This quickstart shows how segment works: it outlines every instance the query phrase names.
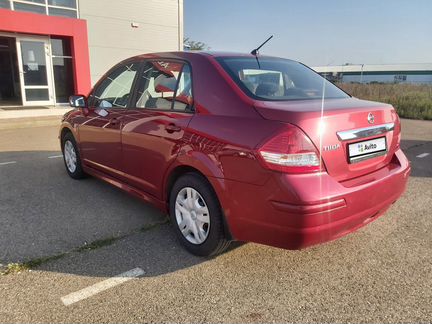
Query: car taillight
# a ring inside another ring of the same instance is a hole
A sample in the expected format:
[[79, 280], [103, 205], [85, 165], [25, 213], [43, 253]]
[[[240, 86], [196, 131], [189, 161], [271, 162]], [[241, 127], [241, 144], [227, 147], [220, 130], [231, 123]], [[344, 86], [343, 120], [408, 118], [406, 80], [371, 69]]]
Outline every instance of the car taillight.
[[401, 136], [401, 124], [399, 119], [398, 119], [397, 123], [397, 127], [396, 144], [396, 149], [399, 149], [400, 148]]
[[318, 172], [322, 170], [322, 165], [318, 153], [316, 149], [308, 137], [297, 127], [291, 125], [283, 132], [278, 134], [263, 144], [258, 150], [259, 157], [264, 166], [270, 169], [282, 172], [291, 173], [307, 173]]
[[401, 124], [400, 119], [398, 115], [395, 110], [392, 110], [393, 119], [395, 124], [394, 131], [394, 133], [393, 133], [396, 138], [396, 149], [398, 149], [400, 148], [401, 136]]

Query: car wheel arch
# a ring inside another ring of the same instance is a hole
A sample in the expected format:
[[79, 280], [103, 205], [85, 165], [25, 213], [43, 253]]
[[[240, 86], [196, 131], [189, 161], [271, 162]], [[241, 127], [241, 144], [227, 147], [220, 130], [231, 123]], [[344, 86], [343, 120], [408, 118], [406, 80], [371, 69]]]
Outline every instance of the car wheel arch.
[[68, 124], [64, 125], [62, 125], [59, 136], [60, 144], [62, 151], [63, 149], [63, 140], [65, 136], [69, 133], [72, 135], [77, 145], [77, 148], [80, 152], [81, 150], [78, 133], [77, 133], [75, 129], [74, 129]]
[[73, 136], [73, 133], [71, 129], [69, 127], [65, 126], [61, 129], [60, 136], [60, 137], [61, 142], [67, 133], [71, 133]]
[[207, 178], [204, 173], [203, 173], [199, 170], [189, 165], [179, 165], [170, 170], [170, 171], [166, 178], [165, 182], [164, 183], [164, 194], [163, 198], [166, 202], [168, 205], [168, 203], [170, 192], [175, 182], [182, 176], [188, 173], [195, 173], [201, 176], [206, 179], [208, 179]]
[[[193, 150], [186, 150], [180, 152], [175, 161], [168, 169], [165, 175], [163, 183], [162, 199], [166, 202], [168, 201], [169, 193], [176, 179], [183, 174], [189, 172], [193, 172], [197, 173], [206, 179], [210, 183], [208, 177], [224, 178], [224, 176], [220, 166], [219, 166], [207, 155], [202, 152]], [[213, 188], [215, 192], [217, 191]]]
[[[192, 166], [188, 165], [177, 165], [176, 167], [172, 168], [167, 177], [165, 182], [164, 189], [164, 196], [163, 198], [166, 205], [166, 209], [169, 213], [169, 200], [170, 192], [172, 188], [175, 183], [180, 177], [189, 173], [197, 174], [207, 181], [207, 182], [213, 191], [218, 200], [218, 203], [221, 204], [221, 200], [217, 192], [212, 183], [205, 174], [196, 168]], [[234, 239], [231, 233], [229, 225], [225, 215], [223, 207], [221, 206], [223, 217], [223, 222], [224, 228], [226, 235], [229, 240], [233, 240]]]
[[63, 145], [63, 138], [67, 135], [65, 134], [71, 133], [74, 138], [76, 142], [76, 137], [72, 129], [71, 129], [66, 125], [62, 127], [60, 131], [60, 135], [59, 137], [61, 145]]

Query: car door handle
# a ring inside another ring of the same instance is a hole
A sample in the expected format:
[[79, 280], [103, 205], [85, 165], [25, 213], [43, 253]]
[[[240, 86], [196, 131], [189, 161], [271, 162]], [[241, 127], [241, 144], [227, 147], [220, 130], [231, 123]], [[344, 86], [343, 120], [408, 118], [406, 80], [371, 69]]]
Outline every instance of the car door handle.
[[110, 124], [113, 125], [117, 125], [121, 122], [121, 118], [117, 117], [113, 117], [115, 118], [111, 118], [109, 121]]
[[165, 128], [168, 133], [179, 132], [181, 131], [181, 127], [178, 126], [174, 124], [168, 124], [170, 125], [166, 125]]

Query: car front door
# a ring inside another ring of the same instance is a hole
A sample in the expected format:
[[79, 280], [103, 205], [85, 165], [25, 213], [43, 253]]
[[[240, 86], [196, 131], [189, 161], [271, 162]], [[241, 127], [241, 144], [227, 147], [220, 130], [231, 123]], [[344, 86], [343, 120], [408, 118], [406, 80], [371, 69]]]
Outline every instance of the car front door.
[[139, 67], [139, 62], [129, 62], [119, 64], [107, 73], [95, 87], [88, 100], [88, 107], [83, 120], [78, 127], [80, 145], [81, 153], [84, 163], [91, 167], [110, 174], [116, 176], [121, 173], [121, 131], [123, 116], [130, 98], [131, 89]]
[[141, 74], [136, 83], [136, 93], [123, 119], [122, 134], [122, 167], [129, 183], [138, 188], [158, 198], [162, 197], [161, 190], [165, 173], [170, 164], [173, 163], [186, 137], [190, 136], [187, 129], [189, 122], [193, 116], [192, 101], [192, 88], [191, 71], [189, 65], [185, 62], [165, 60], [144, 62]]

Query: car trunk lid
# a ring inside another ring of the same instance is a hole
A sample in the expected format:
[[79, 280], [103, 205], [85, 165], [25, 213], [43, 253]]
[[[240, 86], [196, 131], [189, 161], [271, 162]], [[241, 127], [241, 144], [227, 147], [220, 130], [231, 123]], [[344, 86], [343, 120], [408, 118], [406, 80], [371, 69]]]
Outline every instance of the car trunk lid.
[[[281, 101], [255, 101], [254, 106], [264, 119], [279, 121], [295, 125], [304, 131], [319, 151], [328, 173], [339, 181], [351, 179], [378, 170], [390, 162], [398, 144], [399, 137], [393, 134], [400, 131], [397, 114], [391, 105], [351, 98], [343, 99], [328, 99], [323, 102], [319, 100]], [[375, 149], [382, 151], [372, 153]], [[386, 148], [386, 152], [381, 150]]]

